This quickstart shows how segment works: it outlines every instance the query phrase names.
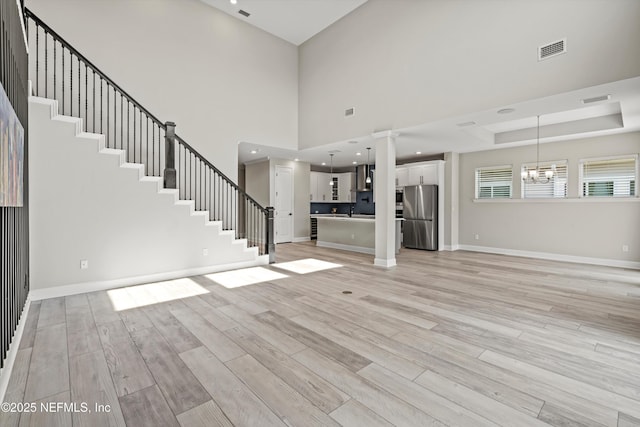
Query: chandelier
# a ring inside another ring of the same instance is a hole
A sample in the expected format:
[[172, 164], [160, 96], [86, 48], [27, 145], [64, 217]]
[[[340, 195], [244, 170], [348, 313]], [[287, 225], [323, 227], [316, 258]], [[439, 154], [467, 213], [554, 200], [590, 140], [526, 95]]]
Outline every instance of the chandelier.
[[523, 183], [528, 184], [544, 184], [549, 183], [552, 179], [554, 175], [555, 169], [555, 165], [553, 165], [551, 169], [544, 172], [544, 175], [541, 174], [539, 163], [540, 130], [540, 117], [538, 114], [537, 119], [537, 142], [536, 146], [537, 152], [536, 166], [535, 169], [530, 169], [525, 166], [522, 172], [522, 179]]

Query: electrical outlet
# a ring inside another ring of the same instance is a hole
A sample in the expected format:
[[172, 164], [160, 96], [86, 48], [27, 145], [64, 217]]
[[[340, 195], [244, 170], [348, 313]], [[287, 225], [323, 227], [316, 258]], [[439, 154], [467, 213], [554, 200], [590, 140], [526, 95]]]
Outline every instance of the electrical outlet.
[[351, 239], [354, 240], [355, 238], [355, 234], [351, 234]]
[[204, 248], [203, 251], [203, 256], [208, 256], [209, 252], [207, 248]]
[[629, 246], [625, 244], [626, 245], [622, 245], [622, 252], [629, 252]]
[[479, 240], [480, 237], [479, 234], [475, 234], [474, 236], [475, 240]]
[[89, 267], [89, 265], [88, 260], [80, 260], [80, 268], [83, 269], [88, 269]]

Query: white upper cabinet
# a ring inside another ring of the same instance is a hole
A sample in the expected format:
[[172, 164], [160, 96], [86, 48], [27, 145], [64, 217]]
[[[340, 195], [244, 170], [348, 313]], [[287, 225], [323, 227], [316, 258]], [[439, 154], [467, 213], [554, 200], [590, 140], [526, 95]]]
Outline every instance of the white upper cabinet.
[[355, 190], [355, 173], [341, 173], [334, 175], [338, 177], [338, 202], [355, 202], [355, 200], [351, 200]]
[[329, 185], [330, 179], [330, 174], [319, 172], [310, 171], [310, 202], [327, 202], [331, 201], [331, 186]]
[[431, 184], [439, 184], [439, 173], [440, 161], [433, 162], [413, 164], [404, 165], [400, 167], [396, 168], [396, 187], [402, 187], [414, 185]]
[[346, 203], [355, 202], [354, 188], [355, 184], [355, 173], [334, 173], [333, 178], [334, 186], [329, 185], [333, 175], [329, 173], [310, 171], [310, 202], [341, 203]]
[[408, 185], [409, 179], [409, 172], [408, 168], [396, 168], [396, 187], [404, 187]]

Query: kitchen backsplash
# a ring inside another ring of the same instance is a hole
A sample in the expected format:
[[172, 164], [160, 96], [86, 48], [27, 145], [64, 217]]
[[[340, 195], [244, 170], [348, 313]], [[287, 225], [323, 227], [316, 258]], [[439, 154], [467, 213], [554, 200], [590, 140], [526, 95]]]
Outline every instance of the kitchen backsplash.
[[351, 206], [354, 206], [354, 214], [375, 214], [375, 205], [373, 202], [373, 191], [368, 191], [366, 192], [357, 192], [356, 195], [357, 199], [356, 203], [310, 203], [310, 213], [313, 214], [317, 213], [320, 214], [327, 214], [331, 213], [332, 208], [336, 208], [336, 213], [341, 214], [348, 214]]

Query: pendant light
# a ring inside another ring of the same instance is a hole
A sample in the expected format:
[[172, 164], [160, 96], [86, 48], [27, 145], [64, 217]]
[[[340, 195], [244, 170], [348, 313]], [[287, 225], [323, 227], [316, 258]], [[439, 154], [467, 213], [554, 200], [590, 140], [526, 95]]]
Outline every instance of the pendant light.
[[329, 185], [332, 186], [334, 185], [333, 176], [332, 161], [334, 154], [335, 153], [330, 153], [330, 181]]
[[367, 167], [366, 165], [367, 171], [367, 176], [365, 182], [367, 184], [371, 184], [372, 180], [371, 181], [370, 170], [370, 152], [371, 148], [369, 146], [367, 149]]
[[552, 165], [552, 169], [545, 171], [544, 176], [541, 176], [540, 172], [539, 161], [540, 132], [540, 117], [538, 114], [537, 119], [537, 152], [536, 165], [535, 169], [529, 169], [525, 167], [521, 174], [523, 183], [530, 184], [545, 184], [550, 182], [554, 175], [555, 169], [555, 165]]

